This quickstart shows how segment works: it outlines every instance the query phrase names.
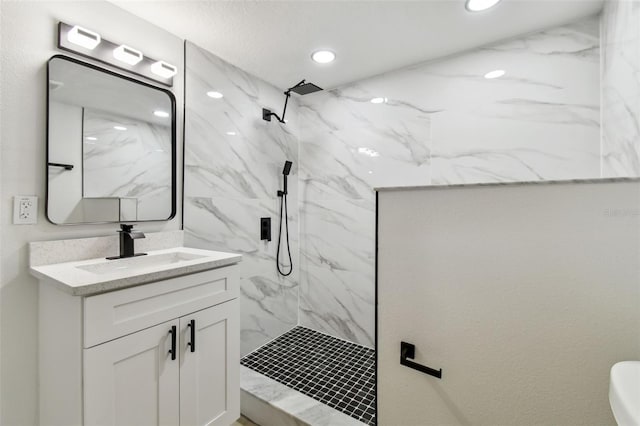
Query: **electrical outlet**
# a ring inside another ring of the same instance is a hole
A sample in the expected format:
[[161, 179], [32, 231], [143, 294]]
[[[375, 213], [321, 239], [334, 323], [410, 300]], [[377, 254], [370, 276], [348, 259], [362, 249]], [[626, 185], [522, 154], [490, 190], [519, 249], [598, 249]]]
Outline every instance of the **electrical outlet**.
[[37, 200], [38, 200], [36, 196], [14, 196], [14, 213], [13, 224], [37, 224]]

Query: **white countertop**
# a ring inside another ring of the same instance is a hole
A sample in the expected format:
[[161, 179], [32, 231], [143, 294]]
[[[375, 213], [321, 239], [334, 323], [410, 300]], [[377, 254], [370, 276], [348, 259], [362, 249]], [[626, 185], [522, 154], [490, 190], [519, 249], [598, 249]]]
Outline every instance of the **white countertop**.
[[[87, 296], [91, 295], [185, 275], [234, 264], [240, 262], [243, 257], [238, 254], [182, 247], [175, 247], [167, 249], [148, 251], [146, 256], [112, 260], [101, 258], [59, 263], [30, 267], [31, 274], [56, 286], [63, 291], [75, 296]], [[157, 262], [158, 259], [174, 259], [168, 263]]]

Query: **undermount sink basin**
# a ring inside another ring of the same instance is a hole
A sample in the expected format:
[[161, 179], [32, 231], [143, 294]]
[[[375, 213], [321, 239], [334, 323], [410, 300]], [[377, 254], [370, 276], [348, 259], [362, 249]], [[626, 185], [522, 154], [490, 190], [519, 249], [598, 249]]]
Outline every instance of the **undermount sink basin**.
[[128, 258], [102, 261], [96, 263], [80, 265], [76, 266], [76, 268], [96, 274], [108, 274], [120, 271], [131, 271], [144, 268], [173, 265], [184, 262], [200, 259], [207, 257], [206, 255], [184, 252], [173, 252], [171, 253], [152, 254]]
[[610, 375], [610, 385], [609, 398], [612, 411], [619, 426], [636, 426], [640, 425], [640, 361], [626, 361], [617, 363], [612, 367]]
[[147, 255], [128, 258], [109, 260], [105, 258], [90, 259], [31, 267], [31, 273], [42, 280], [52, 283], [62, 290], [76, 296], [86, 296], [190, 274], [234, 264], [241, 261], [242, 256], [238, 254], [183, 247], [149, 251]]

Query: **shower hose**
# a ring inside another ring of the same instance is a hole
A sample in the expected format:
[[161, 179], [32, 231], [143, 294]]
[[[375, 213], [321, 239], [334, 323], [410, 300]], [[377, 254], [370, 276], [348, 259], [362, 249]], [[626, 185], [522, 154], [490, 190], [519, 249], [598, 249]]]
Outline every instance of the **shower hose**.
[[[281, 196], [280, 215], [280, 219], [278, 241], [276, 260], [277, 269], [279, 273], [283, 276], [288, 276], [293, 272], [293, 268], [289, 238], [288, 222], [287, 201], [286, 199], [287, 195], [285, 191]], [[280, 251], [282, 234], [283, 210], [284, 208], [284, 217], [287, 249], [289, 261], [289, 271], [285, 273], [281, 270], [280, 263]]]

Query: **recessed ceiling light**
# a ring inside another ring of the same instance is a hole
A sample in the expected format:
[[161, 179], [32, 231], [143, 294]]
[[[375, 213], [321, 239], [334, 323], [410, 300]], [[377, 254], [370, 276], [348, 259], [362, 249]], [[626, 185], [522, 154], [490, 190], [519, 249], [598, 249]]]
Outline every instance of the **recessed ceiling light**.
[[225, 133], [230, 136], [235, 136], [236, 134], [237, 133], [233, 131], [229, 131]]
[[383, 97], [375, 97], [377, 98], [372, 98], [370, 101], [371, 103], [376, 104], [386, 103], [388, 100], [387, 98]]
[[153, 114], [158, 117], [165, 118], [169, 117], [170, 115], [168, 112], [160, 110], [156, 110], [152, 112], [154, 113]]
[[467, 0], [465, 6], [468, 11], [475, 12], [486, 10], [496, 5], [501, 0]]
[[495, 79], [504, 76], [506, 72], [503, 70], [494, 70], [485, 74], [484, 77], [486, 79]]
[[223, 98], [224, 95], [222, 93], [215, 91], [210, 91], [206, 93], [207, 95], [208, 96], [215, 99], [219, 99]]
[[112, 127], [116, 130], [125, 131], [128, 129], [126, 127], [117, 125], [117, 126]]
[[314, 52], [311, 56], [313, 60], [317, 63], [324, 64], [329, 63], [334, 61], [336, 56], [335, 53], [329, 50], [319, 50]]

